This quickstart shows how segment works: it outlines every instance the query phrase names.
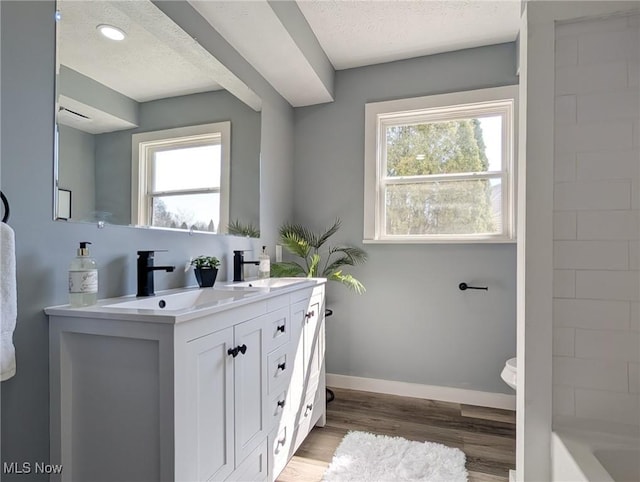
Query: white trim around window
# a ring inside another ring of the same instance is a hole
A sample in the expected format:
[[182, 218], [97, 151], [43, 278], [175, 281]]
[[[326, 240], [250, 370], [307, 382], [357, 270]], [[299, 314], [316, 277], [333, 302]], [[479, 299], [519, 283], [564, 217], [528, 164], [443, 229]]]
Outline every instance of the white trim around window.
[[220, 227], [228, 226], [229, 218], [230, 178], [230, 156], [231, 122], [222, 122], [168, 129], [136, 134], [132, 134], [132, 181], [131, 206], [132, 222], [137, 225], [150, 226], [151, 199], [150, 194], [150, 178], [149, 153], [158, 148], [185, 145], [195, 146], [199, 143], [209, 143], [213, 139], [221, 145], [220, 200], [220, 223], [215, 232], [221, 232]]
[[[364, 243], [510, 243], [515, 241], [515, 168], [517, 103], [518, 85], [365, 104], [364, 210]], [[396, 126], [474, 118], [495, 115], [502, 117], [502, 168], [483, 172], [475, 172], [421, 176], [388, 176], [386, 162], [386, 128]], [[500, 180], [501, 189], [501, 211], [500, 232], [471, 234], [449, 234], [391, 235], [386, 233], [385, 204], [385, 188], [406, 184], [424, 185], [436, 182], [474, 179]]]

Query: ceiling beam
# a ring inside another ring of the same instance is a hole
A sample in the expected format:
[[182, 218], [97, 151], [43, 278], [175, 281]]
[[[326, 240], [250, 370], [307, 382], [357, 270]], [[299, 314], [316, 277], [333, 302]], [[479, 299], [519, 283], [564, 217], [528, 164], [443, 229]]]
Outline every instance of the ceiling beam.
[[333, 68], [321, 48], [309, 26], [294, 2], [281, 2], [286, 5], [276, 5], [275, 9], [267, 0], [253, 1], [193, 1], [189, 2], [211, 26], [271, 84], [276, 91], [294, 107], [310, 105], [333, 101]]

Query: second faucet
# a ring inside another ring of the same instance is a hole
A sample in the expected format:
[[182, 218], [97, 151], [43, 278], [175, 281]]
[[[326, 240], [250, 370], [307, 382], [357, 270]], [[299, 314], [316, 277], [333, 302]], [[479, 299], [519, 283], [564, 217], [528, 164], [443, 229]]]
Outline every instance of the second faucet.
[[259, 261], [244, 261], [244, 250], [234, 250], [233, 267], [234, 265], [233, 276], [233, 282], [239, 282], [244, 281], [244, 265], [247, 264], [259, 265]]
[[176, 266], [154, 266], [154, 257], [155, 251], [151, 250], [142, 250], [137, 252], [138, 256], [137, 263], [137, 296], [140, 297], [155, 296], [154, 287], [154, 271], [160, 270], [168, 272], [173, 272]]

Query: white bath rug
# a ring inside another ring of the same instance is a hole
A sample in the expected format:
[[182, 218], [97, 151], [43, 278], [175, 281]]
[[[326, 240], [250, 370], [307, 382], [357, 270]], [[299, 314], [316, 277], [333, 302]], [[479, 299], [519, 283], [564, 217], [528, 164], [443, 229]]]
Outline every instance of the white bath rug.
[[330, 465], [323, 478], [323, 482], [349, 482], [356, 481], [379, 482], [421, 481], [438, 482], [466, 482], [468, 473], [465, 468], [466, 458], [461, 450], [430, 442], [413, 442], [400, 437], [392, 437], [362, 432], [352, 431], [346, 435], [337, 449]]

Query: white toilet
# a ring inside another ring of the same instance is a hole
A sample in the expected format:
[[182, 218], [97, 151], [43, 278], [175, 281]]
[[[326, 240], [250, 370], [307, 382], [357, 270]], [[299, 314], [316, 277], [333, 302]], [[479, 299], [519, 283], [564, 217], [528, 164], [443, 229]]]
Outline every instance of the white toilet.
[[503, 369], [501, 373], [501, 377], [509, 386], [515, 390], [517, 387], [517, 358], [514, 357], [507, 360]]

